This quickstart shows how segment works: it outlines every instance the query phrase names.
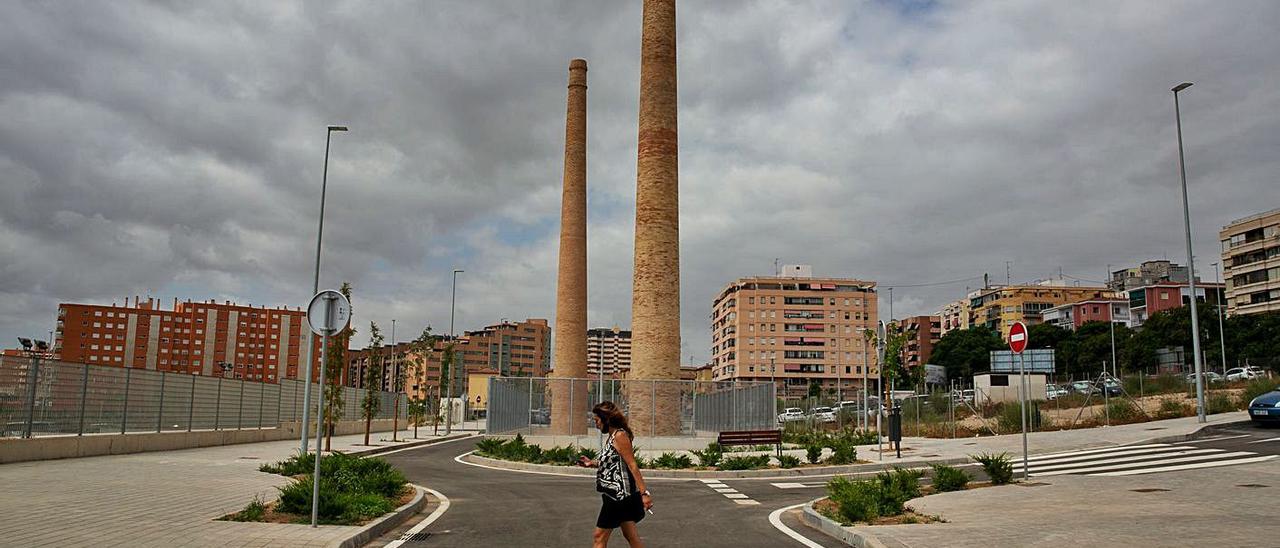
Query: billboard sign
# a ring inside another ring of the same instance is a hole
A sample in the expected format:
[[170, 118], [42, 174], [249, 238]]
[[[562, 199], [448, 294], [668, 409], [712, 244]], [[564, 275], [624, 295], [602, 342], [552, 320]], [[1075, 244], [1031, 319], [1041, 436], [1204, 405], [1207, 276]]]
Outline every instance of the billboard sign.
[[[1026, 372], [1031, 373], [1055, 373], [1055, 358], [1054, 349], [1031, 349], [1023, 351], [1021, 355], [1025, 360]], [[990, 351], [990, 371], [994, 373], [1018, 373], [1020, 365], [1019, 358], [1014, 352], [1008, 350]]]
[[925, 378], [925, 383], [941, 385], [946, 384], [946, 374], [945, 367], [940, 365], [926, 364], [924, 366]]

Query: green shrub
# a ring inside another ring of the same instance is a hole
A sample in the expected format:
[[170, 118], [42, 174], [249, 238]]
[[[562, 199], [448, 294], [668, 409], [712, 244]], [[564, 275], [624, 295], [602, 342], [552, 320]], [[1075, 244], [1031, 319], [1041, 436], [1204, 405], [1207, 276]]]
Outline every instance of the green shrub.
[[887, 516], [901, 514], [907, 501], [920, 496], [920, 490], [919, 481], [923, 474], [921, 470], [896, 469], [878, 474], [874, 481], [879, 484], [879, 501], [880, 507], [879, 514]]
[[482, 456], [493, 457], [500, 457], [504, 444], [504, 440], [493, 438], [486, 438], [478, 442], [476, 452]]
[[801, 461], [799, 457], [784, 454], [778, 458], [780, 467], [783, 468], [793, 468], [800, 465]]
[[[313, 486], [312, 479], [309, 475], [306, 479], [296, 480], [287, 486], [279, 487], [280, 494], [276, 509], [288, 513], [310, 515]], [[337, 500], [340, 493], [333, 482], [321, 479], [317, 511], [318, 517], [328, 520], [334, 520], [341, 516], [344, 510]]]
[[1174, 396], [1161, 397], [1159, 410], [1157, 412], [1157, 418], [1162, 419], [1166, 419], [1184, 417], [1190, 416], [1195, 414], [1194, 406], [1190, 405], [1186, 401]]
[[718, 468], [721, 470], [750, 470], [768, 467], [770, 463], [770, 457], [766, 455], [759, 455], [757, 456], [737, 456], [726, 458], [721, 462]]
[[1133, 402], [1125, 399], [1113, 398], [1107, 406], [1107, 412], [1111, 421], [1124, 423], [1138, 421], [1142, 415]]
[[719, 464], [723, 456], [722, 447], [716, 441], [708, 444], [706, 450], [696, 450], [691, 452], [699, 459], [700, 466], [707, 467], [714, 467]]
[[1244, 390], [1240, 395], [1239, 401], [1237, 406], [1242, 409], [1247, 408], [1251, 401], [1261, 395], [1280, 387], [1280, 379], [1260, 378], [1249, 381]]
[[[365, 458], [337, 453], [322, 459], [317, 514], [324, 523], [352, 524], [381, 515], [395, 508], [407, 482], [402, 473], [384, 460], [377, 458]], [[313, 480], [309, 474], [304, 478], [279, 488], [280, 496], [276, 509], [282, 512], [309, 515], [311, 508]], [[291, 465], [281, 462], [281, 469], [288, 470]]]
[[579, 456], [584, 456], [591, 460], [594, 460], [598, 458], [598, 452], [594, 449], [583, 447], [579, 449]]
[[1236, 402], [1226, 394], [1221, 392], [1217, 392], [1206, 397], [1206, 411], [1210, 414], [1215, 414], [1228, 412], [1236, 410]]
[[861, 430], [849, 429], [842, 432], [839, 436], [848, 442], [853, 445], [867, 445], [878, 443], [877, 433], [872, 430]]
[[865, 480], [853, 480], [838, 476], [831, 479], [827, 484], [828, 497], [837, 505], [838, 517], [843, 523], [848, 524], [859, 522], [868, 522], [880, 517], [880, 509], [878, 488], [874, 482]]
[[373, 493], [340, 493], [336, 499], [336, 505], [342, 509], [336, 520], [341, 523], [355, 523], [380, 516], [396, 509], [396, 503], [391, 500]]
[[286, 476], [294, 476], [304, 474], [311, 474], [314, 470], [314, 453], [306, 453], [308, 454], [295, 455], [283, 461], [278, 462], [274, 464], [264, 464], [259, 467], [259, 471], [267, 473], [276, 474]]
[[[1022, 432], [1022, 422], [1020, 406], [1018, 402], [1003, 404], [998, 411], [997, 418], [998, 431], [1001, 433]], [[1040, 409], [1038, 402], [1029, 402], [1027, 417], [1029, 431], [1037, 431], [1042, 429], [1044, 425], [1049, 424], [1049, 419]]]
[[827, 464], [840, 465], [852, 464], [857, 460], [857, 454], [856, 447], [850, 442], [844, 439], [835, 439], [831, 445], [833, 453], [825, 461]]
[[816, 464], [820, 461], [822, 452], [824, 448], [822, 445], [814, 444], [809, 444], [806, 448], [806, 459], [811, 464]]
[[683, 469], [692, 467], [692, 459], [686, 455], [679, 455], [669, 452], [665, 452], [652, 461], [653, 468], [663, 469]]
[[260, 496], [255, 495], [252, 501], [241, 511], [229, 517], [230, 521], [247, 522], [256, 522], [264, 520], [266, 510], [266, 506]]
[[987, 453], [983, 453], [978, 455], [970, 455], [970, 458], [981, 464], [984, 471], [989, 476], [991, 483], [997, 485], [1006, 484], [1013, 480], [1013, 465], [1010, 457], [1008, 453], [993, 454]]
[[932, 465], [933, 473], [932, 484], [935, 490], [939, 492], [959, 491], [964, 489], [967, 484], [971, 479], [967, 473], [955, 467], [939, 464]]

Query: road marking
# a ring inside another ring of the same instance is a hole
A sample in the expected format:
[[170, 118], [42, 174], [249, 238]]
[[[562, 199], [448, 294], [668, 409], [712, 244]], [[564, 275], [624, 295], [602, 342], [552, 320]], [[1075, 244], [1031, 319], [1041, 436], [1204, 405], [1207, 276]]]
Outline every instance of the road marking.
[[708, 485], [717, 484], [721, 483], [721, 481], [717, 479], [702, 479], [698, 481], [700, 481], [703, 483]]
[[1233, 452], [1164, 459], [1137, 463], [1088, 465], [1084, 467], [1053, 471], [1041, 472], [1032, 469], [1032, 475], [1042, 477], [1068, 474], [1107, 475], [1100, 473], [1090, 473], [1106, 470], [1114, 470], [1136, 468], [1143, 470], [1156, 470], [1160, 468], [1151, 468], [1167, 464], [1200, 461], [1215, 459], [1228, 459], [1243, 456], [1257, 455], [1256, 453], [1246, 452]]
[[1060, 464], [1056, 464], [1041, 466], [1033, 466], [1032, 470], [1039, 470], [1043, 471], [1095, 466], [1107, 464], [1141, 461], [1160, 458], [1159, 459], [1197, 454], [1212, 453], [1220, 453], [1225, 450], [1219, 449], [1194, 449], [1188, 450], [1167, 452], [1159, 454], [1134, 455], [1095, 461]]
[[1216, 467], [1262, 462], [1276, 458], [1277, 454], [1264, 456], [1226, 461], [1219, 461], [1204, 463], [1188, 464], [1150, 469], [1091, 474], [1097, 476], [1121, 476], [1185, 470]]
[[1250, 444], [1254, 444], [1267, 442], [1280, 441], [1280, 437], [1275, 437], [1277, 438], [1264, 439], [1255, 441], [1247, 442]]
[[468, 435], [433, 443], [397, 449], [377, 454], [372, 456], [380, 457], [405, 451], [424, 449], [473, 438], [476, 434], [470, 434]]
[[757, 505], [761, 504], [757, 501], [749, 499], [744, 500], [735, 500], [734, 502], [740, 505]]
[[439, 506], [429, 515], [422, 521], [404, 533], [401, 538], [387, 544], [384, 548], [396, 548], [400, 546], [405, 542], [403, 538], [411, 536], [420, 532], [434, 522], [448, 510], [451, 504], [450, 500], [443, 494], [435, 490], [423, 486], [422, 488], [440, 501]]
[[1154, 457], [1156, 453], [1177, 451], [1185, 449], [1183, 447], [1175, 446], [1166, 446], [1162, 447], [1132, 450], [1117, 448], [1107, 452], [1095, 452], [1091, 454], [1079, 456], [1066, 456], [1049, 459], [1033, 460], [1029, 462], [1033, 466], [1052, 464], [1059, 464], [1071, 462], [1084, 461], [1113, 456], [1147, 454]]
[[781, 520], [781, 515], [790, 510], [804, 506], [804, 503], [794, 505], [780, 508], [770, 513], [768, 520], [773, 527], [807, 548], [824, 548], [823, 546], [812, 541], [783, 524]]
[[1085, 455], [1099, 453], [1104, 453], [1117, 450], [1124, 450], [1148, 448], [1163, 447], [1168, 447], [1168, 444], [1152, 444], [1148, 445], [1122, 446], [1116, 446], [1098, 449], [1040, 455], [1033, 455], [1028, 458], [1029, 461], [1035, 461], [1049, 459], [1066, 456]]
[[736, 493], [725, 493], [724, 496], [730, 499], [748, 499], [747, 495], [734, 492]]
[[[507, 472], [577, 478], [594, 478], [594, 474], [587, 475], [556, 472], [551, 472], [532, 470], [526, 470], [506, 468], [491, 466], [483, 464], [470, 462], [463, 460], [463, 457], [475, 453], [475, 449], [456, 456], [453, 460], [460, 464], [492, 470]], [[686, 482], [691, 480], [684, 478], [671, 478], [658, 477], [654, 478], [646, 478], [646, 481], [671, 481]]]
[[771, 485], [777, 488], [782, 489], [792, 489], [809, 488], [814, 486], [798, 483], [790, 483], [785, 482], [781, 483], [771, 483]]
[[1250, 434], [1240, 434], [1242, 435], [1230, 436], [1223, 435], [1183, 441], [1178, 443], [1182, 444], [1217, 441], [1221, 441], [1241, 438], [1250, 436]]

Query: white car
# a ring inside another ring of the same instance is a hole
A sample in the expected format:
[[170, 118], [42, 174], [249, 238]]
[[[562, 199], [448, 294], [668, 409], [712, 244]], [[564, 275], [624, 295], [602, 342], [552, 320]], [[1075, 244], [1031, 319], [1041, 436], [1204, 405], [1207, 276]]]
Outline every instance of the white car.
[[804, 420], [805, 416], [803, 412], [800, 408], [786, 408], [777, 418], [780, 423], [800, 421]]
[[1067, 395], [1069, 391], [1054, 384], [1046, 384], [1046, 399], [1051, 401], [1055, 400], [1059, 397]]
[[836, 422], [836, 418], [834, 410], [830, 407], [818, 407], [813, 409], [813, 416], [816, 421], [825, 423]]
[[1229, 382], [1243, 380], [1250, 380], [1262, 376], [1257, 368], [1245, 367], [1240, 367], [1227, 370], [1224, 378]]

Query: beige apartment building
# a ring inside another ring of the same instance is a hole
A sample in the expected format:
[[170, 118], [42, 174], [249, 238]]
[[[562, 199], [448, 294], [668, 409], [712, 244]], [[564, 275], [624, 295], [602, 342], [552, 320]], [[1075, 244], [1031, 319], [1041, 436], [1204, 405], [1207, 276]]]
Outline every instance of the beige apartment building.
[[835, 389], [838, 381], [842, 389], [861, 388], [865, 379], [878, 377], [874, 348], [864, 336], [864, 330], [874, 329], [878, 318], [875, 282], [844, 278], [817, 278], [808, 265], [788, 265], [781, 276], [740, 278], [726, 285], [713, 301], [711, 317], [712, 337], [712, 379], [719, 380], [775, 381], [779, 395], [797, 396], [806, 393], [811, 382], [821, 385], [824, 392]]
[[1280, 311], [1280, 208], [1233, 221], [1220, 231], [1222, 274], [1226, 284], [1227, 314], [1232, 315]]
[[602, 375], [616, 379], [622, 372], [629, 371], [631, 364], [631, 332], [615, 326], [611, 328], [592, 328], [587, 331], [588, 375], [593, 378]]
[[1029, 326], [1043, 322], [1043, 311], [1063, 305], [1094, 299], [1112, 299], [1120, 296], [1106, 287], [1069, 285], [1065, 280], [1051, 279], [1028, 285], [1013, 285], [983, 289], [970, 293], [969, 316], [969, 325], [983, 325], [998, 331], [1007, 339], [1010, 329], [1015, 322], [1022, 322]]

